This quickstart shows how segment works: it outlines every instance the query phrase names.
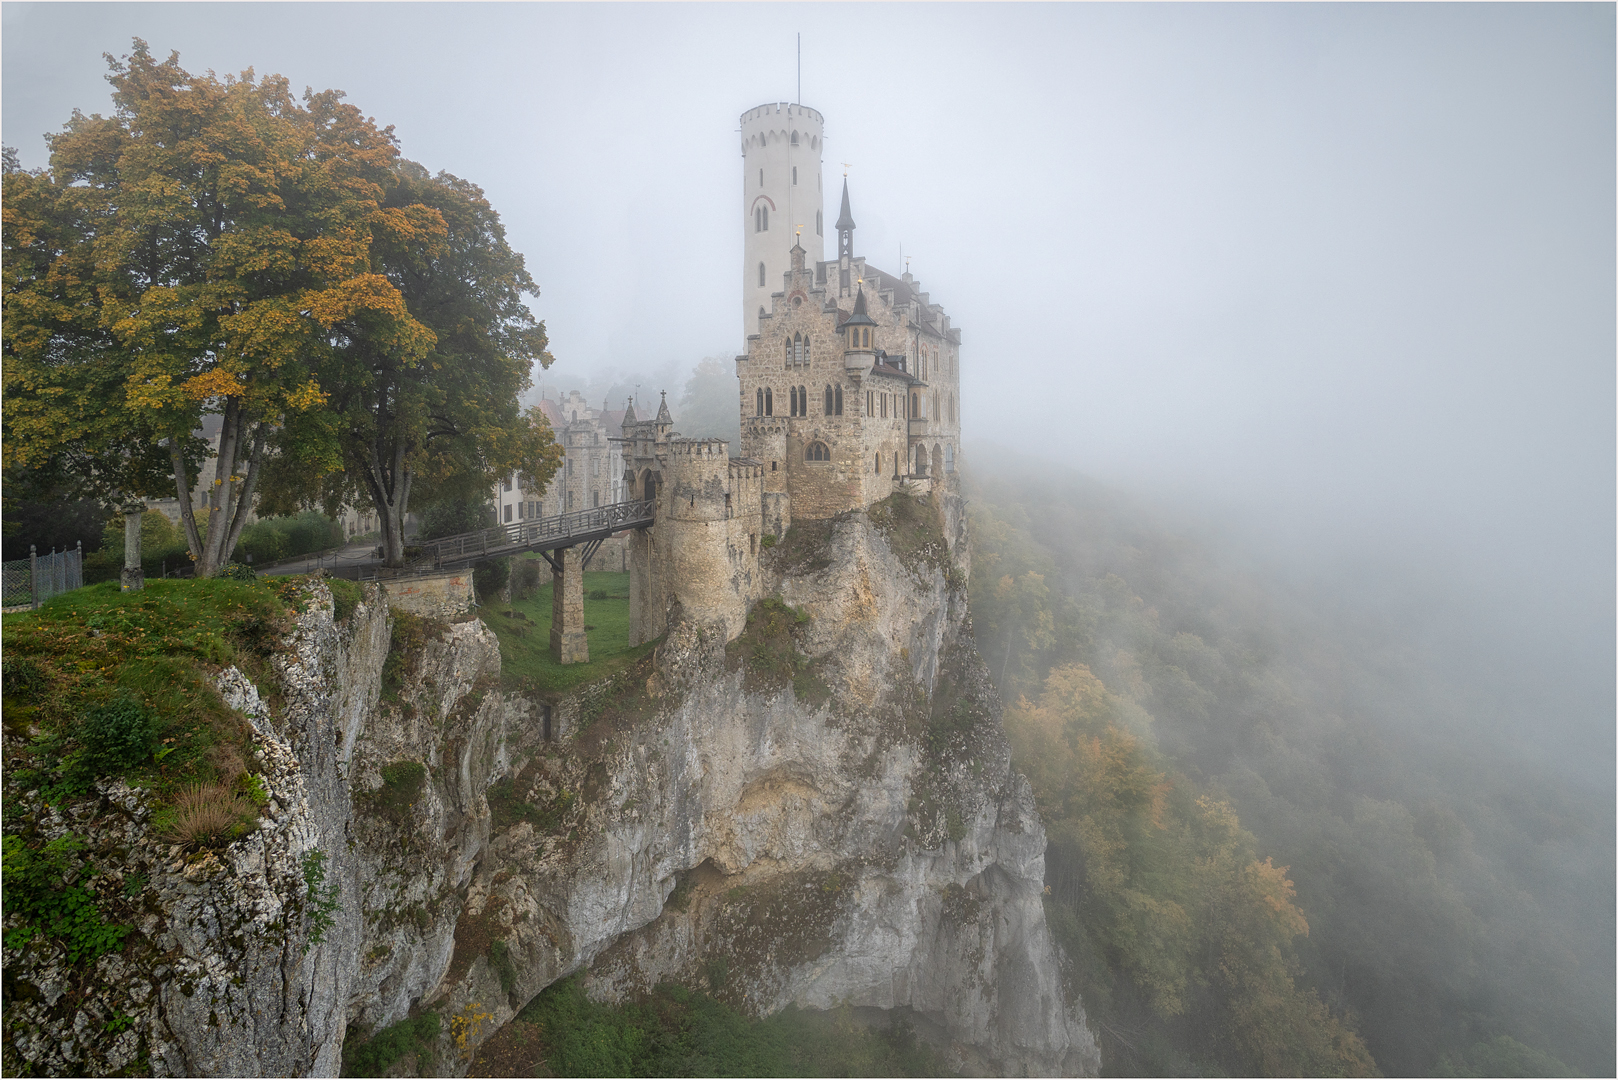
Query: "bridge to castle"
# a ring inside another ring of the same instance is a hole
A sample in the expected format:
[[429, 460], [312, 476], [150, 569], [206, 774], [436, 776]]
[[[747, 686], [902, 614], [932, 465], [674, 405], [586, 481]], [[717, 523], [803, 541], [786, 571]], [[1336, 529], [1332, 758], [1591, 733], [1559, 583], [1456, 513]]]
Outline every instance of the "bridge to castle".
[[486, 559], [537, 551], [560, 573], [559, 559], [551, 553], [580, 546], [585, 549], [578, 561], [581, 566], [588, 561], [603, 540], [625, 529], [648, 527], [654, 523], [655, 500], [631, 500], [545, 518], [512, 523], [436, 539], [422, 544], [416, 561], [442, 569], [461, 568]]
[[443, 569], [463, 568], [486, 559], [537, 551], [552, 566], [553, 578], [550, 652], [560, 664], [586, 662], [589, 658], [584, 622], [582, 577], [584, 567], [603, 541], [619, 531], [650, 526], [654, 523], [655, 500], [631, 500], [554, 516], [503, 525], [442, 538], [423, 544], [417, 562]]

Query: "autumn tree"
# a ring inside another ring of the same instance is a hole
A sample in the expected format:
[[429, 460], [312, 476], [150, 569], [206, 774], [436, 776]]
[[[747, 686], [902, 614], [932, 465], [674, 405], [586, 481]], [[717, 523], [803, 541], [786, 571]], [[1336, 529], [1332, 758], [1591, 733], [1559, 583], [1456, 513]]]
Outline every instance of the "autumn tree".
[[[283, 78], [193, 76], [179, 67], [177, 55], [158, 63], [139, 39], [124, 63], [109, 58], [114, 110], [110, 116], [74, 114], [65, 131], [50, 138], [51, 168], [41, 173], [6, 172], [5, 465], [8, 480], [60, 477], [82, 494], [155, 494], [157, 462], [164, 461], [199, 575], [212, 575], [228, 558], [249, 515], [263, 463], [277, 452], [299, 463], [306, 487], [342, 466], [326, 441], [298, 439], [300, 431], [340, 427], [317, 375], [357, 325], [406, 365], [428, 354], [434, 335], [410, 315], [397, 288], [373, 266], [376, 237], [433, 215], [382, 205], [394, 183], [394, 139], [330, 90], [294, 101]], [[221, 439], [204, 508], [192, 506], [191, 489], [208, 449], [194, 435], [208, 413], [219, 417]]]

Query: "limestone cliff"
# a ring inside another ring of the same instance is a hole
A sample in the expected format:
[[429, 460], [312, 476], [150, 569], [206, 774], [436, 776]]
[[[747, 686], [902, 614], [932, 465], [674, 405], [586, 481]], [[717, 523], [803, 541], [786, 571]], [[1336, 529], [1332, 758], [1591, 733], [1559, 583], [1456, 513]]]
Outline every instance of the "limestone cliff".
[[[958, 504], [942, 515], [903, 497], [826, 522], [801, 522], [763, 561], [768, 600], [755, 607], [738, 639], [675, 614], [654, 654], [609, 682], [549, 700], [500, 690], [498, 642], [481, 623], [388, 616], [377, 589], [340, 625], [323, 584], [278, 663], [283, 703], [272, 713], [239, 673], [221, 677], [222, 692], [253, 719], [270, 803], [260, 829], [217, 854], [187, 857], [151, 838], [143, 793], [111, 786], [75, 826], [128, 875], [143, 875], [148, 919], [123, 952], [102, 957], [96, 994], [68, 1003], [61, 958], [7, 951], [6, 1064], [54, 1074], [148, 1068], [156, 1074], [335, 1074], [347, 1029], [374, 1031], [427, 1007], [445, 1018], [437, 1067], [463, 1073], [477, 1046], [551, 981], [583, 968], [592, 995], [616, 1000], [667, 978], [715, 987], [716, 995], [762, 1014], [786, 1005], [908, 1007], [955, 1044], [961, 1062], [1005, 1072], [1094, 1074], [1100, 1061], [1077, 1002], [1067, 1000], [1041, 907], [1044, 838], [1026, 782], [1011, 769], [991, 685], [971, 643], [964, 570], [938, 529], [960, 530]], [[311, 884], [311, 852], [325, 861]]]

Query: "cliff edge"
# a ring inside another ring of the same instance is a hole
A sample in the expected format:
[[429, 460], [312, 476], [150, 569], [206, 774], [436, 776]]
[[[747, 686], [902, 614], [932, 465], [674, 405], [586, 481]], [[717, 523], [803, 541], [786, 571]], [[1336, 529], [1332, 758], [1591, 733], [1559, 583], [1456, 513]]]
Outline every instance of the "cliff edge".
[[147, 920], [85, 980], [46, 945], [5, 950], [7, 1071], [65, 1073], [137, 1070], [166, 1075], [336, 1074], [345, 1037], [375, 1032], [427, 1010], [441, 1017], [432, 1067], [464, 1074], [479, 1046], [549, 983], [579, 970], [592, 997], [619, 1001], [667, 979], [710, 988], [717, 998], [761, 1015], [785, 1006], [906, 1008], [972, 1072], [1094, 1075], [1100, 1058], [1078, 1002], [1067, 999], [1042, 906], [1045, 840], [1026, 781], [1012, 769], [992, 687], [972, 642], [966, 604], [966, 546], [958, 501], [939, 493], [930, 501], [903, 495], [827, 521], [801, 522], [761, 559], [768, 599], [754, 605], [739, 638], [674, 612], [656, 651], [610, 680], [551, 698], [501, 689], [498, 641], [481, 622], [389, 614], [376, 587], [340, 622], [322, 582], [277, 660], [276, 709], [234, 668], [219, 677], [223, 696], [251, 719], [268, 801], [258, 829], [218, 851], [180, 852], [153, 837], [146, 793], [108, 784], [75, 806], [26, 810], [71, 828], [120, 876], [139, 876]]

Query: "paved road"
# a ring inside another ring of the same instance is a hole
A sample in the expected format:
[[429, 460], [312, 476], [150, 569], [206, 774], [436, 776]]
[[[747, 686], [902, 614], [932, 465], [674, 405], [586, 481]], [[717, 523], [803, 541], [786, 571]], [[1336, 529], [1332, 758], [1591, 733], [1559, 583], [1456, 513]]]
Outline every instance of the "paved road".
[[337, 551], [314, 555], [277, 564], [259, 571], [262, 576], [282, 576], [311, 573], [318, 569], [324, 569], [346, 577], [353, 570], [377, 566], [382, 561], [376, 556], [377, 540], [353, 541]]

